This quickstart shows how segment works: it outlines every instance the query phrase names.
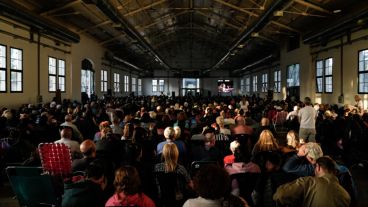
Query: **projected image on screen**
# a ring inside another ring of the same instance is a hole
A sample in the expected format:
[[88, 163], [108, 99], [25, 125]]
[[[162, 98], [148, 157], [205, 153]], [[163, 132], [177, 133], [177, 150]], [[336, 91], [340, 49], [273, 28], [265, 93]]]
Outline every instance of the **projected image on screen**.
[[227, 93], [232, 92], [233, 88], [234, 90], [233, 85], [233, 81], [231, 80], [218, 80], [218, 92], [221, 93]]

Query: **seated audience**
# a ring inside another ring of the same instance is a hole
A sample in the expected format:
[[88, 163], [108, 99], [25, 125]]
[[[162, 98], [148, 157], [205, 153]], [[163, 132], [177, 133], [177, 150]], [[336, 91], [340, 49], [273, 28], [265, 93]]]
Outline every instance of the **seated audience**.
[[194, 179], [194, 188], [198, 194], [198, 198], [189, 199], [184, 203], [183, 207], [220, 207], [224, 206], [235, 207], [244, 207], [248, 206], [246, 202], [242, 199], [238, 197], [232, 196], [229, 194], [230, 180], [229, 176], [226, 171], [222, 168], [218, 166], [214, 165], [208, 165], [202, 167], [197, 174]]
[[109, 198], [105, 205], [106, 207], [117, 206], [127, 206], [148, 207], [155, 207], [155, 204], [152, 199], [147, 196], [141, 192], [141, 182], [137, 170], [133, 167], [130, 166], [121, 167], [116, 170], [114, 183], [115, 189], [115, 194]]
[[61, 139], [54, 142], [56, 143], [60, 143], [64, 144], [69, 147], [72, 154], [73, 155], [79, 154], [80, 152], [80, 147], [78, 142], [73, 140], [72, 139], [72, 134], [73, 130], [71, 127], [67, 126], [60, 126], [61, 131], [60, 132]]
[[279, 187], [273, 197], [277, 205], [282, 206], [321, 206], [338, 207], [343, 206], [347, 207], [350, 203], [350, 197], [344, 188], [340, 185], [338, 180], [335, 175], [336, 171], [336, 162], [329, 157], [321, 157], [314, 161], [316, 166], [314, 171], [316, 175], [313, 177], [309, 176], [300, 178], [290, 183], [285, 184]]
[[93, 162], [86, 168], [86, 178], [82, 180], [75, 182], [65, 183], [64, 188], [64, 194], [62, 200], [62, 207], [99, 207], [104, 206], [105, 200], [103, 189], [104, 190], [106, 186], [106, 180], [104, 174], [104, 168], [102, 164]]
[[83, 155], [83, 157], [82, 158], [73, 160], [72, 165], [72, 172], [80, 171], [84, 171], [89, 165], [91, 162], [95, 160], [96, 156], [96, 146], [94, 142], [90, 140], [86, 140], [82, 142], [80, 146], [80, 150]]

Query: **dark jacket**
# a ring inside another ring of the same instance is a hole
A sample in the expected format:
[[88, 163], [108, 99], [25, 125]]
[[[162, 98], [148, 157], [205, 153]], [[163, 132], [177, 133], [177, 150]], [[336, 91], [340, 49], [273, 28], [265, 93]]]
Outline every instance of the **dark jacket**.
[[104, 194], [100, 186], [99, 185], [88, 180], [85, 180], [74, 183], [65, 184], [64, 187], [64, 193], [62, 201], [62, 207], [100, 207], [105, 205], [106, 199], [104, 198]]

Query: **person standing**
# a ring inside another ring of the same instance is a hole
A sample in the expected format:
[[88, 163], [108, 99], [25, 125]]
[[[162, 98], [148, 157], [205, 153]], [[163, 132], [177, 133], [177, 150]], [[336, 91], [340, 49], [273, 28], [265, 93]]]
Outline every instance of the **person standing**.
[[315, 138], [316, 132], [315, 126], [316, 112], [314, 108], [312, 107], [311, 100], [309, 97], [305, 97], [304, 101], [305, 105], [302, 109], [299, 110], [298, 115], [299, 121], [300, 123], [299, 136], [301, 140], [302, 138], [301, 142], [305, 141], [306, 142], [316, 142]]

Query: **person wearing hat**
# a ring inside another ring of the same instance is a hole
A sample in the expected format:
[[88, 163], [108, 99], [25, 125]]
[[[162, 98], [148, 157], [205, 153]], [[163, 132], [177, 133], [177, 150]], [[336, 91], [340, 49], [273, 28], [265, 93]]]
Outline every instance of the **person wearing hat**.
[[66, 115], [64, 119], [66, 121], [63, 123], [59, 125], [62, 126], [66, 126], [71, 128], [72, 130], [72, 139], [78, 141], [80, 144], [83, 140], [83, 137], [77, 126], [74, 124], [72, 122], [73, 119], [71, 115], [67, 114], [69, 115]]
[[60, 126], [60, 135], [61, 139], [54, 142], [56, 143], [60, 143], [64, 144], [69, 147], [72, 154], [73, 155], [77, 153], [80, 153], [80, 147], [78, 142], [73, 140], [72, 141], [72, 136], [73, 128], [69, 126]]

